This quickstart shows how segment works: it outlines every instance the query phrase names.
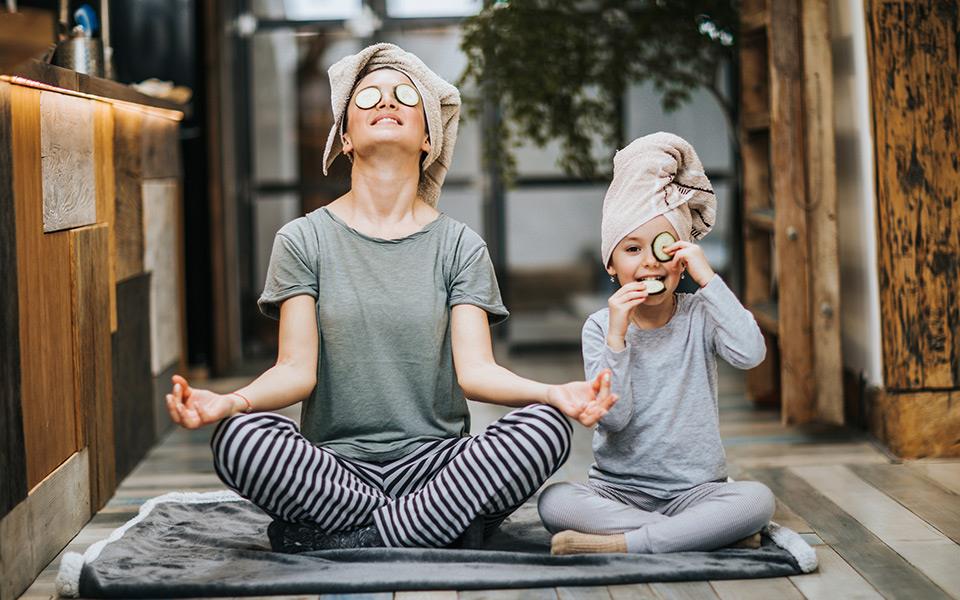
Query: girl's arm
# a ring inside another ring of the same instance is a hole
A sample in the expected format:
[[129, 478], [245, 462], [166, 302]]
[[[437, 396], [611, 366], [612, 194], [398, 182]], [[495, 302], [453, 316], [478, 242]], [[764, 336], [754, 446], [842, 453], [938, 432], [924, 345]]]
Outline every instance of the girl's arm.
[[619, 351], [611, 347], [600, 323], [591, 318], [585, 323], [582, 333], [582, 349], [586, 376], [588, 380], [605, 371], [611, 374], [612, 384], [612, 392], [622, 400], [618, 401], [599, 422], [601, 428], [611, 431], [620, 431], [629, 423], [633, 415], [634, 400], [632, 394], [629, 364], [630, 348], [623, 337], [619, 338], [623, 345]]
[[743, 306], [721, 278], [712, 269], [708, 263], [702, 249], [698, 245], [684, 241], [679, 241], [663, 249], [686, 268], [692, 277], [701, 287], [698, 293], [705, 301], [703, 302], [708, 317], [712, 323], [711, 340], [714, 351], [733, 366], [742, 369], [750, 369], [760, 364], [765, 358], [766, 346], [761, 332], [752, 314]]
[[457, 304], [451, 311], [452, 346], [457, 377], [464, 394], [472, 400], [517, 407], [537, 403], [544, 403], [555, 407], [569, 417], [576, 419], [585, 426], [591, 427], [616, 403], [616, 396], [610, 393], [609, 377], [605, 379], [602, 372], [593, 382], [582, 381], [556, 385], [551, 385], [523, 378], [498, 365], [494, 358], [486, 310], [470, 304]]
[[763, 336], [753, 315], [743, 306], [718, 274], [697, 293], [703, 295], [705, 309], [712, 324], [712, 345], [715, 352], [731, 365], [740, 369], [750, 369], [762, 363], [766, 354], [766, 347]]
[[279, 339], [279, 350], [276, 364], [246, 386], [231, 394], [218, 394], [208, 390], [190, 387], [185, 378], [179, 375], [173, 376], [173, 392], [166, 397], [168, 410], [173, 421], [188, 429], [194, 429], [244, 411], [271, 411], [295, 404], [308, 396], [315, 386], [318, 354], [318, 333], [315, 310], [315, 299], [309, 295], [298, 295], [285, 300], [280, 306]]

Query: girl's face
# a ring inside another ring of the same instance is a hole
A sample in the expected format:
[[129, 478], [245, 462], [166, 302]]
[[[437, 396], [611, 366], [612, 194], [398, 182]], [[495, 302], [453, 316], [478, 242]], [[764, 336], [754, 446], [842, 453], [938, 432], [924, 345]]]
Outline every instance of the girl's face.
[[660, 262], [655, 256], [652, 250], [652, 242], [659, 233], [666, 231], [672, 234], [676, 240], [681, 239], [667, 218], [659, 215], [634, 230], [618, 243], [612, 253], [607, 272], [617, 278], [620, 286], [649, 277], [661, 278], [666, 288], [663, 293], [648, 296], [643, 305], [655, 306], [670, 302], [670, 298], [679, 283], [682, 267], [675, 258], [668, 262]]
[[[430, 147], [424, 112], [423, 99], [419, 97], [415, 106], [409, 106], [400, 101], [394, 96], [396, 86], [403, 84], [415, 88], [413, 82], [404, 74], [392, 69], [380, 69], [367, 74], [355, 87], [347, 107], [347, 124], [343, 136], [343, 149], [345, 153], [357, 152], [362, 154], [377, 146], [390, 145], [408, 149], [412, 153], [428, 152]], [[380, 91], [380, 99], [371, 108], [363, 109], [358, 106], [356, 100], [358, 93], [373, 86]]]

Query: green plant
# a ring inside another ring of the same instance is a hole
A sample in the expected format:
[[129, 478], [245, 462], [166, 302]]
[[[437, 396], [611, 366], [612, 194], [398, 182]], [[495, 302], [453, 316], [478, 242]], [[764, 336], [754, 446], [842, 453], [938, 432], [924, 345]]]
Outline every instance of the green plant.
[[673, 110], [689, 100], [693, 91], [702, 87], [714, 96], [732, 125], [734, 106], [718, 87], [721, 68], [734, 60], [737, 23], [737, 0], [512, 0], [493, 3], [487, 0], [484, 10], [464, 22], [462, 48], [469, 60], [459, 84], [478, 90], [479, 97], [466, 97], [466, 115], [477, 116], [483, 109], [483, 98], [496, 98], [503, 118], [492, 122], [490, 135], [485, 135], [484, 159], [499, 167], [508, 181], [515, 177], [515, 160], [510, 150], [521, 137], [542, 145], [555, 138], [563, 142], [559, 164], [569, 175], [592, 178], [600, 171], [589, 148], [597, 137], [612, 151], [625, 145], [623, 105], [628, 85], [650, 81], [660, 93], [665, 110]]

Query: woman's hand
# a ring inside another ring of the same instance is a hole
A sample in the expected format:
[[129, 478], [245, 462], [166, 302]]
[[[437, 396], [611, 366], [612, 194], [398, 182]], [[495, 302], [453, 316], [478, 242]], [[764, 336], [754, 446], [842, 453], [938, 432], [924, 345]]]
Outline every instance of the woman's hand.
[[607, 369], [598, 374], [593, 382], [581, 381], [549, 386], [547, 394], [547, 404], [556, 408], [569, 417], [578, 421], [584, 426], [589, 428], [594, 426], [608, 411], [619, 398], [610, 392], [611, 371]]
[[672, 263], [678, 266], [681, 270], [685, 268], [696, 283], [702, 288], [714, 277], [715, 273], [710, 266], [701, 247], [696, 244], [685, 241], [678, 241], [664, 248], [665, 252], [673, 256]]
[[203, 389], [191, 388], [184, 377], [175, 374], [172, 379], [173, 385], [172, 393], [166, 395], [167, 408], [173, 421], [178, 424], [188, 429], [195, 429], [218, 421], [241, 411], [240, 406], [245, 405], [241, 397], [230, 395], [222, 395]]
[[642, 282], [631, 282], [619, 288], [608, 300], [609, 314], [609, 324], [607, 338], [607, 344], [615, 351], [623, 350], [625, 346], [625, 337], [628, 329], [630, 312], [637, 306], [643, 303], [647, 299], [646, 285]]

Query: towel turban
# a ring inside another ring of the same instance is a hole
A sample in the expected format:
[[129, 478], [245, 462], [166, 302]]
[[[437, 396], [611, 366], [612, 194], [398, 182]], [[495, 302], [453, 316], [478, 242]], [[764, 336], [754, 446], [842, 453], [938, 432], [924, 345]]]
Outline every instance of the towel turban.
[[430, 145], [430, 149], [423, 162], [418, 192], [423, 199], [432, 206], [436, 206], [443, 181], [450, 164], [457, 135], [461, 100], [457, 88], [443, 79], [427, 67], [417, 56], [389, 43], [379, 43], [368, 47], [355, 54], [343, 58], [331, 66], [328, 71], [331, 87], [331, 100], [334, 122], [328, 137], [323, 159], [323, 173], [327, 175], [329, 167], [342, 151], [341, 128], [353, 90], [358, 81], [369, 72], [385, 68], [396, 70], [408, 76], [417, 88], [423, 100]]
[[700, 240], [712, 229], [715, 220], [716, 197], [694, 148], [685, 140], [671, 133], [657, 132], [637, 139], [615, 154], [613, 179], [604, 198], [601, 229], [601, 251], [604, 266], [608, 265], [614, 248], [623, 238], [648, 221], [663, 214], [672, 224], [683, 241]]

